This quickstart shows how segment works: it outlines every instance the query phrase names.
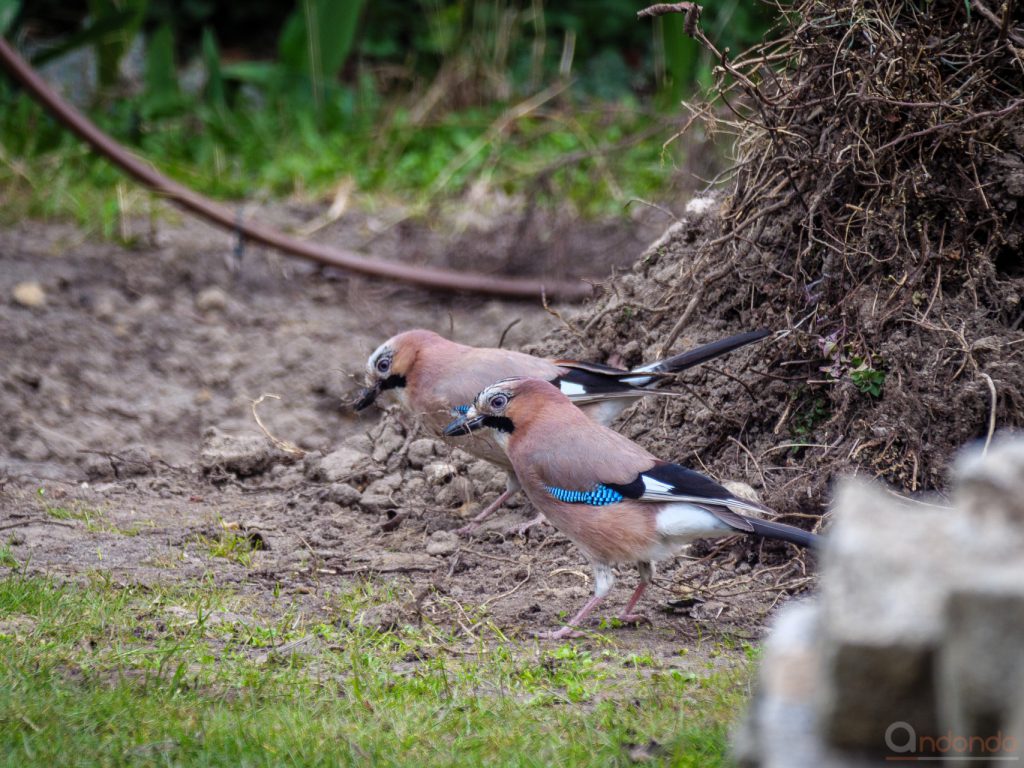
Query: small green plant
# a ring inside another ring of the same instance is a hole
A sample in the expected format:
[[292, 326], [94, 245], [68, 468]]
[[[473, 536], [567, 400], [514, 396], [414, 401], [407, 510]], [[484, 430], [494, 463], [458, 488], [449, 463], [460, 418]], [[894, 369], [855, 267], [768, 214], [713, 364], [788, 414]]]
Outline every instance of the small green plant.
[[263, 548], [260, 542], [237, 531], [225, 527], [223, 531], [216, 537], [200, 536], [197, 541], [205, 547], [211, 556], [223, 558], [247, 567], [252, 567], [254, 552]]
[[5, 544], [0, 547], [0, 567], [3, 567], [15, 569], [20, 567], [20, 563], [14, 555], [10, 544]]
[[52, 518], [65, 521], [74, 520], [80, 521], [85, 523], [88, 530], [92, 530], [102, 518], [102, 514], [96, 510], [76, 504], [68, 506], [52, 506], [48, 505], [44, 507], [45, 513]]
[[801, 439], [810, 437], [818, 426], [826, 421], [831, 414], [830, 403], [824, 395], [817, 395], [807, 399], [807, 389], [802, 387], [792, 397], [793, 401], [804, 400], [801, 404], [797, 406], [793, 414], [791, 432], [793, 436]]
[[887, 374], [882, 370], [872, 367], [868, 359], [855, 356], [850, 361], [849, 377], [860, 392], [876, 398], [880, 397]]
[[829, 378], [837, 381], [847, 377], [861, 393], [877, 398], [881, 396], [886, 376], [882, 368], [883, 362], [880, 355], [856, 351], [853, 344], [840, 344], [839, 339], [840, 331], [819, 339], [818, 343], [824, 357], [828, 360], [829, 364], [820, 368]]

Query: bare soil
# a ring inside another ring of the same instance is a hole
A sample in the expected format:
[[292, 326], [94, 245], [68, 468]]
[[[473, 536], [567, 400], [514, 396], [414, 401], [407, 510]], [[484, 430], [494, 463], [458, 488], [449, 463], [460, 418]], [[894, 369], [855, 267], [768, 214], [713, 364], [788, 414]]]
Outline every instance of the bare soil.
[[[504, 479], [489, 467], [421, 436], [394, 414], [357, 416], [348, 408], [369, 351], [401, 328], [427, 327], [471, 343], [495, 345], [511, 321], [505, 343], [519, 348], [556, 331], [562, 321], [533, 304], [445, 297], [334, 274], [248, 247], [239, 260], [231, 237], [189, 221], [160, 227], [130, 247], [86, 238], [71, 226], [28, 223], [0, 233], [0, 535], [24, 570], [79, 581], [99, 574], [120, 584], [207, 581], [239, 590], [271, 613], [274, 591], [296, 596], [314, 617], [324, 610], [324, 593], [361, 579], [384, 579], [398, 586], [399, 602], [355, 619], [386, 629], [395, 623], [428, 620], [474, 635], [468, 612], [485, 606], [488, 619], [510, 638], [559, 625], [561, 612], [573, 612], [591, 592], [591, 576], [581, 555], [550, 527], [520, 538], [503, 532], [531, 512], [518, 500], [471, 540], [451, 533], [501, 489]], [[622, 647], [677, 659], [681, 647], [712, 649], [707, 640], [757, 638], [767, 612], [811, 581], [804, 560], [728, 542], [695, 558], [667, 563], [645, 605], [652, 625], [603, 629], [602, 635]], [[525, 234], [515, 221], [491, 234], [470, 229], [453, 238], [417, 225], [391, 228], [376, 238], [379, 251], [393, 258], [554, 273], [601, 271], [633, 260], [658, 226], [585, 227]], [[563, 243], [554, 261], [521, 260], [505, 246], [531, 240]], [[265, 392], [281, 396], [258, 406], [268, 430], [307, 452], [301, 458], [276, 448], [254, 423], [251, 402]], [[365, 240], [372, 224], [366, 217], [323, 234], [350, 245]], [[608, 602], [607, 616], [622, 606], [637, 581], [626, 571]], [[215, 543], [240, 539], [253, 548], [242, 557], [217, 556]], [[34, 307], [15, 297], [16, 285], [36, 281], [44, 293]], [[301, 212], [277, 210], [266, 216], [293, 223]], [[590, 351], [577, 341], [561, 351], [569, 355]]]

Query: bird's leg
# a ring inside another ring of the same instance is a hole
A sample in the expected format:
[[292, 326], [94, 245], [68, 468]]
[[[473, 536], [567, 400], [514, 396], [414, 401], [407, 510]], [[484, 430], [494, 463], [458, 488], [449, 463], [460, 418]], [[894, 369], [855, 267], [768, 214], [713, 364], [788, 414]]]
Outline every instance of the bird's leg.
[[521, 536], [525, 535], [527, 531], [536, 526], [547, 522], [546, 518], [542, 513], [538, 513], [534, 518], [526, 522], [511, 526], [505, 530], [507, 534], [515, 536]]
[[482, 521], [489, 517], [507, 501], [512, 496], [515, 491], [507, 489], [498, 498], [472, 519], [468, 524], [456, 529], [456, 533], [460, 535], [469, 535], [473, 533]]
[[649, 618], [642, 614], [637, 614], [631, 613], [646, 590], [647, 586], [653, 581], [653, 567], [651, 563], [645, 562], [638, 563], [638, 568], [640, 575], [640, 582], [623, 610], [617, 617], [619, 621], [628, 624], [651, 623]]
[[496, 511], [515, 493], [520, 490], [522, 486], [514, 472], [509, 471], [507, 478], [506, 491], [501, 494], [496, 500], [471, 520], [468, 524], [457, 529], [456, 533], [460, 535], [469, 535], [474, 532], [480, 523], [491, 515]]
[[600, 596], [595, 594], [571, 620], [564, 626], [557, 630], [544, 631], [535, 633], [535, 637], [539, 639], [545, 639], [558, 640], [566, 638], [575, 638], [584, 637], [583, 633], [574, 629], [578, 625], [589, 616], [598, 605], [604, 600], [604, 595]]
[[607, 565], [594, 563], [595, 579], [595, 594], [566, 625], [557, 630], [536, 633], [535, 637], [542, 639], [549, 639], [558, 640], [566, 638], [573, 638], [582, 637], [584, 634], [574, 629], [592, 613], [595, 608], [601, 603], [610, 591], [615, 579], [614, 571]]

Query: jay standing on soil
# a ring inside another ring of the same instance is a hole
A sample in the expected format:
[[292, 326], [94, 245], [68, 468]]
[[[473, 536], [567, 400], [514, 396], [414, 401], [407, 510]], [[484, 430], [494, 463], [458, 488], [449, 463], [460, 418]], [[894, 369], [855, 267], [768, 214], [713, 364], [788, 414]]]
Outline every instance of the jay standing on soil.
[[[453, 417], [465, 411], [482, 388], [498, 380], [515, 376], [535, 377], [550, 382], [595, 421], [606, 426], [639, 398], [649, 394], [669, 376], [698, 365], [770, 335], [770, 331], [760, 330], [731, 336], [660, 361], [629, 370], [580, 361], [542, 358], [506, 349], [473, 347], [450, 341], [431, 331], [416, 329], [396, 335], [377, 348], [368, 360], [366, 385], [354, 406], [357, 411], [369, 406], [383, 393], [393, 393], [402, 406], [420, 420], [433, 436], [443, 437], [443, 429]], [[521, 487], [505, 453], [489, 434], [483, 433], [458, 443], [461, 449], [508, 471], [507, 490], [457, 532], [469, 534]], [[537, 517], [518, 530], [522, 531], [544, 518]]]
[[655, 561], [671, 558], [694, 539], [720, 537], [742, 533], [790, 542], [804, 547], [816, 545], [820, 537], [796, 527], [741, 514], [745, 511], [756, 515], [772, 512], [758, 503], [738, 498], [708, 477], [677, 464], [662, 461], [622, 435], [591, 420], [555, 385], [535, 378], [510, 378], [489, 386], [478, 395], [472, 407], [444, 430], [449, 437], [487, 432], [504, 451], [528, 498], [550, 523], [578, 546], [590, 562], [595, 574], [595, 594], [564, 627], [538, 636], [554, 639], [577, 636], [576, 628], [612, 590], [615, 564], [636, 564], [641, 581], [618, 618], [632, 624], [645, 618], [631, 613], [653, 577]]

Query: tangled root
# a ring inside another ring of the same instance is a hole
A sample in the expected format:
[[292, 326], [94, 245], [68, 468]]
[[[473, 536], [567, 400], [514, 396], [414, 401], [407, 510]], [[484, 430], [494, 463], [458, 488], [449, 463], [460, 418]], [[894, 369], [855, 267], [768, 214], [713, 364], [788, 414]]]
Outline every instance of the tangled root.
[[[583, 345], [582, 353], [634, 363], [690, 343], [760, 326], [789, 330], [776, 342], [689, 377], [694, 398], [641, 405], [625, 429], [660, 454], [760, 486], [766, 503], [797, 518], [821, 513], [833, 477], [857, 472], [883, 478], [907, 491], [943, 490], [948, 459], [964, 443], [989, 436], [991, 427], [1024, 426], [1024, 213], [1024, 4], [1008, 0], [998, 8], [980, 1], [805, 0], [780, 11], [783, 23], [774, 39], [733, 60], [719, 52], [718, 84], [705, 103], [688, 105], [690, 125], [734, 136], [734, 163], [718, 184], [716, 211], [692, 214], [643, 256], [633, 273], [605, 284], [603, 296], [579, 320], [542, 346], [550, 351]], [[697, 39], [715, 49], [697, 28]]]

